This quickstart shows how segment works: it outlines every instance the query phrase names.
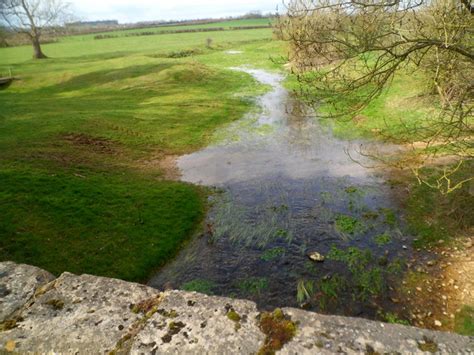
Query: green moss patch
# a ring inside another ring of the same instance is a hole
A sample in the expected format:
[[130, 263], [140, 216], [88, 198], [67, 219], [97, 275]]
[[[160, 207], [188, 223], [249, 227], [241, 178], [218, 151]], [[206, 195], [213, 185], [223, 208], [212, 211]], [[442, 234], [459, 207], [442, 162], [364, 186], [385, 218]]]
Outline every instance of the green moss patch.
[[273, 354], [282, 349], [284, 345], [293, 339], [297, 331], [297, 327], [295, 323], [290, 320], [292, 319], [284, 314], [281, 309], [277, 309], [272, 313], [261, 313], [259, 321], [259, 326], [261, 330], [266, 336], [264, 344], [257, 354], [262, 355]]

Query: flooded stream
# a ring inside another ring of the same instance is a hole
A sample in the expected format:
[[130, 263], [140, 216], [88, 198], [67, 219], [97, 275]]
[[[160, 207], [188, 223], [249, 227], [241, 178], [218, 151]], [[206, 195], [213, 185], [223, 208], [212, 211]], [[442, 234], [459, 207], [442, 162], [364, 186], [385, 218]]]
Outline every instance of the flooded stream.
[[183, 176], [181, 180], [214, 188], [204, 234], [189, 242], [177, 257], [152, 278], [149, 284], [157, 288], [171, 287], [254, 300], [263, 310], [283, 306], [301, 307], [327, 313], [374, 318], [389, 312], [400, 313], [395, 299], [400, 276], [411, 253], [409, 237], [405, 237], [400, 226], [398, 209], [389, 185], [382, 178], [352, 159], [364, 163], [368, 160], [357, 153], [358, 142], [349, 143], [335, 138], [314, 119], [307, 115], [304, 108], [282, 85], [283, 76], [259, 70], [239, 69], [247, 72], [260, 82], [273, 88], [259, 99], [260, 112], [251, 114], [219, 132], [220, 142], [199, 151], [182, 157], [177, 162]]

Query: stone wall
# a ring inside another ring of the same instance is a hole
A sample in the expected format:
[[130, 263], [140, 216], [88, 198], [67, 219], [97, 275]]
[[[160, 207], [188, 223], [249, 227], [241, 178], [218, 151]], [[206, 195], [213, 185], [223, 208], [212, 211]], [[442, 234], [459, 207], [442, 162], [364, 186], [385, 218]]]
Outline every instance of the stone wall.
[[[77, 276], [66, 272], [58, 278], [35, 267], [7, 262], [0, 264], [0, 352], [81, 354], [118, 353], [147, 354], [152, 353], [209, 354], [256, 354], [269, 339], [261, 330], [261, 314], [253, 302], [178, 291], [162, 292], [142, 285], [87, 275]], [[447, 353], [474, 353], [474, 338], [398, 325], [388, 324], [361, 319], [322, 315], [285, 307], [282, 314], [296, 326], [293, 338], [282, 347], [281, 354], [349, 353]]]

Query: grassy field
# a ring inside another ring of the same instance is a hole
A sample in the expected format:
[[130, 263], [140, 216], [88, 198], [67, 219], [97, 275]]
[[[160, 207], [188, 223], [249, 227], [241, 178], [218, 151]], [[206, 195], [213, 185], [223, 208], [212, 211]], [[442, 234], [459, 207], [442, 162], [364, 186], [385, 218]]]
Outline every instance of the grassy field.
[[[77, 36], [72, 36], [58, 42], [44, 45], [43, 48], [46, 55], [52, 58], [82, 58], [87, 60], [97, 58], [98, 56], [109, 57], [121, 57], [138, 53], [152, 55], [166, 54], [173, 51], [196, 48], [204, 48], [207, 39], [212, 38], [215, 47], [223, 46], [260, 40], [269, 40], [272, 36], [272, 29], [258, 29], [256, 30], [204, 32], [202, 33], [189, 33], [171, 34], [155, 36], [123, 37], [100, 40], [94, 40], [93, 35]], [[30, 59], [32, 55], [32, 49], [28, 46], [0, 49], [0, 65], [11, 65], [26, 61]], [[265, 56], [265, 51], [260, 54]]]
[[[115, 31], [106, 32], [105, 34], [116, 36], [125, 36], [131, 34], [137, 34], [145, 32], [161, 33], [165, 31], [185, 30], [219, 28], [230, 29], [233, 27], [242, 27], [265, 26], [269, 25], [272, 21], [269, 19], [242, 19], [240, 20], [234, 20], [202, 24], [188, 25], [184, 26], [180, 25], [169, 25], [154, 27], [148, 27], [144, 28]], [[81, 35], [65, 37], [61, 41], [79, 41], [92, 39], [98, 34], [89, 34], [85, 35]]]
[[[64, 271], [102, 275], [136, 281], [145, 280], [151, 272], [171, 258], [201, 222], [206, 206], [206, 192], [192, 185], [163, 180], [162, 157], [193, 151], [206, 145], [217, 127], [242, 117], [254, 105], [253, 96], [266, 90], [247, 75], [227, 68], [244, 64], [276, 70], [278, 66], [270, 60], [268, 53], [281, 54], [283, 45], [271, 40], [271, 29], [212, 33], [213, 49], [204, 47], [209, 33], [176, 34], [145, 37], [118, 38], [96, 41], [87, 36], [68, 38], [43, 47], [50, 60], [30, 61], [31, 47], [0, 48], [0, 72], [12, 71], [19, 79], [0, 93], [0, 233], [0, 260], [11, 260], [36, 265], [57, 274]], [[230, 49], [243, 51], [241, 55], [230, 55], [225, 52]], [[184, 58], [174, 58], [177, 53]]]

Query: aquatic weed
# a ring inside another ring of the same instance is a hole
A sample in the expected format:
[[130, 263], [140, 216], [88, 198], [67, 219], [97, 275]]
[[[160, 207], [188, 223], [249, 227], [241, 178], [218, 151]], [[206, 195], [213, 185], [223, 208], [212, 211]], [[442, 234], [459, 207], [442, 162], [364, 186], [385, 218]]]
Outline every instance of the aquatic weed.
[[239, 289], [244, 293], [248, 295], [260, 295], [261, 291], [267, 288], [268, 286], [268, 282], [267, 278], [265, 278], [253, 277], [245, 280], [241, 280], [238, 284]]
[[362, 232], [365, 229], [363, 224], [358, 220], [355, 218], [351, 216], [345, 215], [339, 215], [336, 219], [336, 224], [335, 222], [336, 230], [342, 233], [350, 234], [354, 234]]
[[392, 227], [395, 227], [397, 223], [397, 219], [395, 211], [389, 208], [381, 208], [380, 211], [384, 216], [386, 224]]
[[297, 302], [300, 303], [307, 302], [311, 300], [314, 295], [314, 281], [309, 280], [309, 281], [304, 280], [300, 280], [297, 285]]
[[390, 234], [387, 232], [383, 233], [374, 237], [374, 242], [379, 246], [383, 246], [387, 244], [391, 243], [392, 239]]
[[215, 288], [216, 284], [213, 282], [208, 280], [200, 279], [196, 279], [185, 283], [181, 285], [181, 289], [191, 292], [193, 291], [209, 295], [213, 295], [214, 294], [213, 289]]
[[286, 249], [282, 247], [276, 247], [265, 251], [260, 257], [260, 259], [266, 261], [270, 261], [278, 258], [284, 255], [286, 251]]
[[340, 294], [345, 292], [348, 284], [346, 278], [340, 275], [336, 274], [328, 278], [323, 279], [319, 284], [319, 291], [317, 295], [317, 298], [319, 302], [319, 306], [321, 310], [326, 310], [330, 304], [338, 304], [338, 299]]

